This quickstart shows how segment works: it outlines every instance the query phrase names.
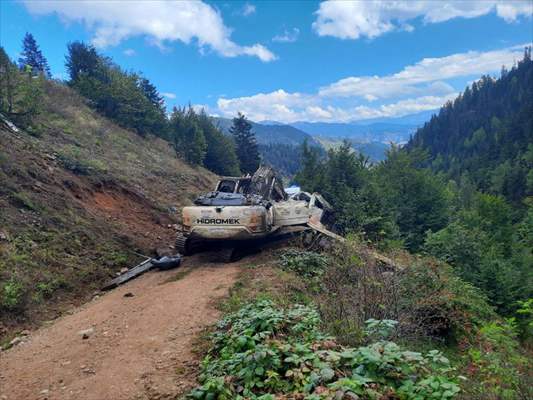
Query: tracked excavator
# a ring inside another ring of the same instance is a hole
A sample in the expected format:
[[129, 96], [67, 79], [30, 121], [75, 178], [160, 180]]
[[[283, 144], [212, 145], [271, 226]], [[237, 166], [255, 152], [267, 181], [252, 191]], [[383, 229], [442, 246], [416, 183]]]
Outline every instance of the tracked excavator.
[[304, 232], [308, 232], [342, 241], [344, 239], [327, 229], [324, 222], [333, 211], [330, 205], [320, 194], [298, 191], [290, 195], [285, 191], [281, 179], [272, 168], [263, 165], [254, 174], [240, 177], [223, 177], [217, 184], [215, 190], [197, 198], [192, 206], [184, 207], [182, 213], [182, 227], [177, 236], [176, 248], [182, 255], [188, 255], [206, 247], [218, 246], [231, 250], [252, 246], [259, 243]]
[[[188, 255], [205, 248], [216, 248], [217, 259], [224, 262], [231, 261], [244, 253], [238, 251], [255, 249], [262, 243], [301, 234], [307, 239], [307, 246], [312, 247], [313, 243], [320, 248], [332, 240], [344, 243], [344, 238], [328, 230], [327, 226], [333, 211], [331, 206], [320, 194], [300, 191], [289, 192], [284, 189], [282, 181], [271, 167], [260, 167], [254, 174], [241, 177], [224, 177], [217, 184], [215, 190], [197, 198], [193, 206], [183, 207], [182, 226], [176, 241], [176, 250], [182, 255]], [[157, 259], [149, 258], [126, 272], [106, 283], [102, 290], [111, 289], [153, 268], [166, 269], [178, 266], [181, 260], [180, 254]], [[395, 268], [403, 268], [390, 259], [376, 252], [371, 252], [375, 259], [382, 264]]]

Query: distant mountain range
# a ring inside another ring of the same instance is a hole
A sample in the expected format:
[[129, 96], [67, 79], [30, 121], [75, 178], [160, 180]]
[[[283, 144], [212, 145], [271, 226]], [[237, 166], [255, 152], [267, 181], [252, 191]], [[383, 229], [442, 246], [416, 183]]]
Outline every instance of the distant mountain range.
[[[378, 118], [348, 123], [298, 122], [287, 124], [275, 121], [250, 122], [260, 145], [270, 145], [274, 144], [300, 146], [306, 139], [309, 144], [319, 146], [327, 149], [340, 145], [343, 139], [349, 139], [353, 148], [369, 157], [372, 162], [378, 162], [384, 159], [386, 150], [390, 147], [390, 143], [403, 144], [407, 143], [412, 135], [431, 118], [435, 111], [426, 111], [397, 118]], [[224, 133], [229, 134], [229, 130], [232, 124], [232, 119], [227, 118], [213, 117], [213, 121]], [[263, 146], [261, 151], [263, 152], [267, 149]], [[262, 154], [266, 159], [270, 155]]]
[[[431, 110], [396, 118], [378, 118], [347, 123], [303, 122], [297, 122], [289, 124], [273, 121], [251, 122], [259, 144], [269, 144], [274, 143], [300, 145], [306, 138], [309, 143], [317, 144], [321, 141], [313, 137], [318, 136], [325, 138], [347, 138], [356, 143], [364, 143], [379, 142], [387, 144], [391, 142], [398, 143], [405, 143], [416, 130], [431, 118], [435, 111]], [[232, 124], [232, 120], [227, 118], [213, 117], [214, 121], [225, 133], [229, 133], [229, 129]]]
[[366, 143], [375, 142], [388, 143], [392, 142], [397, 143], [404, 143], [408, 141], [411, 135], [415, 133], [418, 128], [424, 125], [436, 111], [431, 110], [396, 118], [378, 118], [345, 123], [305, 122], [297, 122], [289, 124], [311, 135], [332, 138], [347, 138], [355, 142]]
[[[250, 122], [260, 147], [260, 151], [264, 160], [277, 169], [288, 176], [292, 176], [299, 169], [299, 150], [289, 146], [300, 146], [306, 139], [309, 144], [321, 147], [327, 150], [339, 146], [343, 139], [348, 139], [355, 150], [369, 157], [371, 162], [378, 162], [384, 159], [391, 142], [399, 144], [405, 144], [419, 127], [429, 120], [434, 111], [427, 111], [417, 114], [413, 114], [398, 118], [378, 118], [348, 123], [304, 122], [297, 122], [290, 124], [286, 124], [276, 121], [270, 121]], [[212, 117], [214, 124], [220, 128], [227, 135], [233, 122], [231, 118]]]
[[351, 140], [363, 143], [370, 142], [378, 142], [387, 143], [391, 142], [398, 143], [403, 143], [408, 141], [410, 137], [417, 129], [417, 125], [407, 124], [400, 124], [381, 122], [371, 123], [367, 125], [363, 125], [358, 123], [319, 123], [299, 122], [291, 125], [311, 135], [332, 138], [347, 138]]
[[[271, 144], [275, 143], [293, 145], [297, 146], [303, 143], [306, 138], [309, 144], [320, 145], [310, 134], [290, 125], [278, 123], [264, 124], [266, 123], [258, 123], [250, 121], [252, 125], [252, 130], [255, 134], [259, 144]], [[220, 128], [224, 133], [229, 134], [229, 130], [232, 124], [232, 120], [227, 118], [213, 117], [214, 124]]]
[[378, 118], [363, 120], [356, 122], [356, 124], [365, 125], [376, 123], [386, 123], [406, 125], [414, 125], [418, 127], [423, 125], [426, 122], [428, 122], [433, 114], [438, 114], [439, 110], [435, 108], [435, 110], [422, 111], [422, 112], [411, 114], [405, 116], [392, 118]]

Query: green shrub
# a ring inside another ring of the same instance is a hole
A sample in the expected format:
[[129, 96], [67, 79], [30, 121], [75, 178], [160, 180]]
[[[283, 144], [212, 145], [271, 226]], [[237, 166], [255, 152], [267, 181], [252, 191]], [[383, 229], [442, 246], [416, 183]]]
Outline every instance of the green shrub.
[[296, 249], [290, 249], [283, 252], [280, 263], [283, 269], [293, 272], [298, 275], [307, 278], [314, 278], [322, 276], [327, 265], [328, 261], [326, 256], [319, 254], [315, 252], [298, 250]]
[[360, 345], [365, 341], [364, 332], [365, 322], [370, 319], [399, 321], [390, 339], [414, 340], [439, 339], [451, 344], [457, 343], [466, 335], [473, 336], [479, 327], [496, 318], [495, 313], [480, 290], [456, 276], [451, 267], [430, 257], [413, 257], [405, 254], [401, 262], [402, 268], [392, 267], [376, 261], [372, 250], [359, 243], [349, 240], [342, 246], [337, 247], [329, 257], [330, 261], [320, 279], [320, 291], [316, 297], [316, 302], [327, 332], [334, 334], [343, 345]]
[[358, 396], [370, 399], [387, 398], [410, 399], [450, 399], [455, 397], [460, 390], [448, 360], [436, 349], [425, 354], [403, 350], [395, 343], [388, 341], [380, 341], [358, 348], [342, 347], [319, 331], [320, 317], [313, 307], [295, 305], [285, 310], [277, 307], [270, 301], [264, 300], [244, 307], [220, 321], [212, 338], [213, 346], [202, 363], [201, 385], [189, 393], [188, 397], [194, 399], [274, 399], [278, 398], [333, 399]]
[[533, 340], [533, 297], [525, 301], [518, 301], [518, 308], [514, 320], [516, 323], [520, 338], [523, 342], [531, 344]]
[[45, 298], [45, 299], [50, 298], [55, 291], [61, 288], [68, 288], [69, 286], [65, 280], [60, 277], [55, 277], [57, 278], [50, 279], [46, 281], [40, 282], [36, 285], [36, 293], [38, 299]]
[[467, 390], [468, 398], [492, 400], [507, 400], [523, 398], [529, 398], [533, 394], [531, 381], [527, 382], [527, 369], [531, 370], [532, 365], [528, 366], [526, 358], [520, 354], [518, 341], [516, 339], [516, 329], [512, 323], [492, 322], [481, 327], [474, 342], [469, 345], [465, 357], [467, 374], [471, 377]]
[[445, 264], [436, 262], [429, 258], [419, 258], [403, 271], [399, 280], [399, 309], [403, 311], [413, 327], [425, 335], [444, 339], [451, 344], [457, 343], [465, 336], [475, 335], [479, 327], [496, 318], [495, 313], [480, 290], [455, 275], [451, 267]]
[[8, 310], [13, 311], [21, 307], [24, 300], [25, 291], [23, 284], [13, 278], [8, 281], [2, 285], [1, 290], [0, 305], [4, 308]]
[[11, 203], [17, 207], [21, 207], [25, 208], [29, 210], [36, 211], [38, 210], [38, 208], [28, 196], [26, 193], [22, 192], [17, 192], [19, 193], [13, 193], [11, 196]]
[[392, 333], [396, 328], [398, 321], [385, 319], [386, 320], [377, 320], [372, 318], [366, 321], [365, 320], [366, 325], [365, 334], [369, 337], [373, 337], [379, 339], [386, 339], [391, 337]]

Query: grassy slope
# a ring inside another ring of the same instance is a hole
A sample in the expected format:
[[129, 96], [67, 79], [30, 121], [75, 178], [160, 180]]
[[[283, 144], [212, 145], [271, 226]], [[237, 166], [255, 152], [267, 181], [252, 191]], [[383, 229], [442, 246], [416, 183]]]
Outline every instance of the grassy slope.
[[178, 222], [180, 207], [189, 203], [196, 194], [213, 186], [215, 176], [202, 168], [194, 169], [177, 158], [166, 142], [152, 137], [146, 138], [125, 130], [96, 114], [70, 89], [54, 83], [48, 83], [43, 104], [44, 109], [31, 132], [13, 133], [0, 129], [0, 338], [19, 328], [56, 315], [70, 305], [81, 302], [104, 281], [121, 268], [139, 260], [132, 252], [152, 253], [154, 249], [172, 245], [175, 230], [168, 226]]

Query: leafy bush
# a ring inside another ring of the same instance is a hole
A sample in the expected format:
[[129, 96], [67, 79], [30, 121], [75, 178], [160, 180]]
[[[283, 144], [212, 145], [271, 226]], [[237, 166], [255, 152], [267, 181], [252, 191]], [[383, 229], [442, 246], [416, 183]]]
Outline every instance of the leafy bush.
[[455, 275], [452, 268], [431, 258], [412, 257], [405, 253], [402, 260], [403, 268], [395, 268], [376, 261], [372, 250], [357, 242], [348, 239], [345, 245], [337, 247], [331, 257], [331, 261], [321, 278], [321, 291], [316, 300], [319, 309], [328, 332], [336, 336], [342, 344], [358, 345], [364, 342], [364, 327], [366, 321], [373, 318], [377, 320], [394, 320], [399, 322], [388, 339], [400, 337], [404, 340], [435, 339], [456, 343], [465, 335], [471, 334], [496, 316], [479, 290]]
[[521, 339], [527, 343], [533, 341], [533, 298], [531, 298], [526, 301], [519, 301], [518, 304], [519, 308], [516, 312], [516, 316], [513, 320], [516, 322], [518, 331]]
[[379, 339], [386, 339], [390, 337], [395, 329], [399, 321], [384, 319], [386, 320], [377, 320], [372, 318], [366, 321], [365, 320], [366, 325], [365, 334], [370, 337], [375, 337]]
[[264, 300], [244, 307], [220, 321], [213, 336], [213, 346], [202, 363], [201, 386], [189, 393], [188, 397], [194, 399], [274, 399], [284, 395], [308, 400], [346, 398], [385, 398], [412, 399], [452, 399], [459, 393], [459, 387], [448, 360], [436, 349], [425, 354], [403, 350], [395, 343], [388, 341], [380, 341], [358, 348], [342, 347], [319, 331], [320, 317], [314, 308], [298, 305], [285, 310], [278, 308], [270, 301]]
[[307, 278], [313, 278], [322, 276], [327, 265], [327, 257], [318, 253], [309, 251], [305, 251], [294, 249], [288, 249], [281, 256], [281, 266], [285, 269], [293, 272], [300, 276]]
[[401, 275], [399, 279], [399, 309], [406, 313], [413, 328], [420, 330], [423, 334], [444, 339], [450, 343], [456, 343], [466, 336], [471, 336], [483, 325], [496, 318], [496, 314], [478, 289], [455, 275], [451, 267], [428, 258], [417, 258]]
[[3, 284], [1, 288], [0, 306], [8, 310], [12, 311], [18, 309], [22, 305], [24, 298], [24, 286], [19, 282], [14, 279], [11, 279]]
[[[531, 378], [527, 383], [527, 373], [528, 367], [526, 358], [520, 354], [518, 342], [516, 338], [516, 328], [510, 323], [492, 322], [482, 326], [477, 335], [476, 340], [469, 344], [465, 357], [467, 366], [466, 370], [471, 379], [467, 391], [469, 398], [492, 400], [508, 400], [520, 398], [530, 398], [533, 394]], [[531, 364], [528, 369], [531, 370]]]

